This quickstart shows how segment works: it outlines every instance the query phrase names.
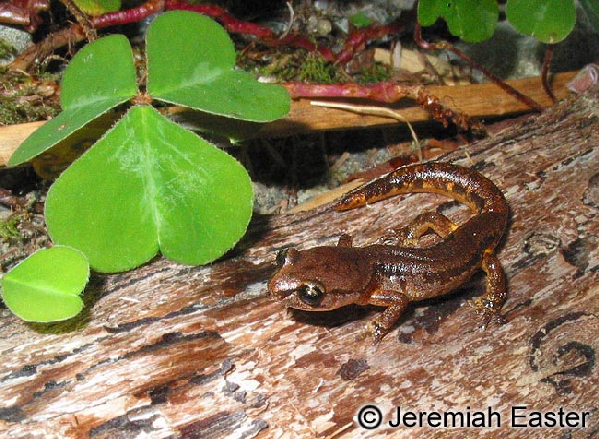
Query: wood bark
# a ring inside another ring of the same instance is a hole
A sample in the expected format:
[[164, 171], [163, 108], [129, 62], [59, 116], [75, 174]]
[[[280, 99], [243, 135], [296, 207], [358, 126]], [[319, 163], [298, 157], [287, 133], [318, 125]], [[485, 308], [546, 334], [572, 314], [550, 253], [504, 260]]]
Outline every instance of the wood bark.
[[[457, 221], [465, 220], [467, 213], [441, 196], [421, 194], [380, 202], [367, 208], [341, 213], [323, 207], [302, 214], [254, 217], [247, 235], [232, 253], [208, 267], [186, 267], [158, 259], [133, 272], [114, 275], [94, 275], [85, 295], [90, 307], [86, 314], [73, 322], [45, 325], [25, 324], [5, 311], [0, 318], [0, 436], [8, 438], [176, 438], [381, 437], [392, 432], [396, 438], [442, 438], [459, 436], [473, 438], [588, 438], [599, 432], [599, 378], [596, 354], [599, 350], [599, 220], [599, 87], [583, 95], [569, 98], [543, 114], [521, 120], [490, 138], [441, 158], [475, 168], [496, 182], [506, 195], [511, 209], [510, 229], [498, 254], [509, 279], [509, 297], [503, 311], [507, 323], [480, 329], [480, 320], [466, 301], [484, 291], [484, 276], [478, 275], [453, 295], [411, 306], [394, 329], [377, 347], [361, 337], [364, 326], [380, 309], [351, 307], [328, 313], [288, 313], [268, 297], [266, 286], [277, 250], [290, 246], [302, 248], [335, 243], [342, 232], [353, 234], [357, 246], [374, 241], [390, 227], [406, 223], [419, 212], [437, 207]], [[463, 429], [392, 427], [399, 406], [403, 412], [471, 412], [492, 410], [500, 414], [500, 427]], [[510, 425], [512, 408], [526, 404], [527, 412], [589, 412], [585, 427], [517, 428]], [[376, 404], [385, 419], [378, 429], [367, 430], [358, 425], [355, 417], [364, 404]]]

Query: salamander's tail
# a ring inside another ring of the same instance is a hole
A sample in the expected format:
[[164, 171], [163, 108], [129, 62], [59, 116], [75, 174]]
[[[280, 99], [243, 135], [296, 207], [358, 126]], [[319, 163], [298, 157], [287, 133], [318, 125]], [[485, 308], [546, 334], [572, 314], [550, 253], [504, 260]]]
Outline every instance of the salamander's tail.
[[384, 176], [370, 182], [346, 194], [333, 205], [336, 210], [348, 210], [404, 193], [421, 192], [439, 193], [467, 205], [476, 213], [492, 212], [504, 215], [507, 219], [508, 207], [505, 197], [493, 182], [474, 170], [443, 162], [412, 165], [400, 168]]

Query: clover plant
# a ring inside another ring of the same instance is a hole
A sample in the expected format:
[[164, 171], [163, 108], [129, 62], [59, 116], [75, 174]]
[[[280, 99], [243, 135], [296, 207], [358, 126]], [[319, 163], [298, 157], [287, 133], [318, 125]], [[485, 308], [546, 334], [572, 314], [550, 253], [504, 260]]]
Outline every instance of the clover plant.
[[[431, 26], [439, 17], [445, 19], [452, 34], [470, 42], [479, 42], [490, 38], [493, 34], [498, 18], [498, 9], [497, 0], [420, 0], [418, 4], [418, 21], [423, 26]], [[533, 36], [545, 43], [557, 43], [564, 39], [573, 29], [576, 19], [574, 0], [508, 0], [506, 6], [506, 18], [520, 33]]]
[[[60, 98], [63, 111], [32, 134], [11, 157], [8, 165], [19, 165], [54, 147], [69, 141], [69, 137], [90, 122], [115, 107], [131, 101], [133, 105], [109, 131], [60, 175], [48, 192], [45, 211], [49, 235], [56, 244], [73, 247], [83, 253], [94, 270], [101, 272], [117, 272], [134, 268], [154, 257], [158, 251], [173, 261], [192, 265], [208, 263], [223, 255], [244, 235], [252, 213], [253, 195], [250, 179], [245, 168], [232, 157], [204, 139], [169, 120], [147, 102], [153, 101], [184, 106], [226, 118], [257, 122], [267, 122], [284, 116], [289, 111], [290, 97], [282, 86], [259, 83], [249, 73], [235, 69], [235, 53], [233, 43], [222, 27], [203, 15], [185, 11], [162, 13], [148, 28], [146, 38], [147, 82], [145, 95], [138, 90], [135, 67], [129, 42], [124, 36], [114, 35], [101, 38], [82, 48], [72, 60], [64, 73]], [[24, 289], [22, 300], [42, 314], [36, 316], [46, 320], [43, 308], [51, 295], [38, 293], [30, 289]], [[6, 303], [12, 310], [22, 310], [12, 288]], [[40, 301], [29, 300], [37, 294]]]

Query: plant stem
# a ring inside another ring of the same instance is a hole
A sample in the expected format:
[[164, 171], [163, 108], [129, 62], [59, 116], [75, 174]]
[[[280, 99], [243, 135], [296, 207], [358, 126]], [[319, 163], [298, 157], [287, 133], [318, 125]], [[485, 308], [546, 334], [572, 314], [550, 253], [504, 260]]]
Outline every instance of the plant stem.
[[532, 109], [540, 112], [542, 110], [542, 106], [532, 99], [518, 91], [479, 64], [472, 60], [468, 55], [456, 48], [450, 43], [446, 41], [435, 43], [426, 42], [422, 37], [420, 24], [416, 23], [414, 31], [414, 40], [419, 46], [425, 49], [432, 50], [445, 49], [454, 53], [469, 64], [473, 68], [480, 71], [484, 75], [501, 88], [507, 93], [511, 95]]
[[544, 61], [542, 66], [541, 75], [542, 86], [546, 93], [551, 99], [554, 104], [556, 99], [548, 83], [548, 73], [552, 61], [554, 44], [548, 44], [545, 53]]

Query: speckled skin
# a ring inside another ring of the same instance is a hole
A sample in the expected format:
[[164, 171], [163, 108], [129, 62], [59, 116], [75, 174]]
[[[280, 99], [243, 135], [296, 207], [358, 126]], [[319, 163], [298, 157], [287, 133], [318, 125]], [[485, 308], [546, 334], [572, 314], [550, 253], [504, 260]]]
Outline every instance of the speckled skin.
[[[347, 210], [403, 193], [418, 192], [440, 193], [468, 205], [476, 214], [468, 221], [459, 227], [442, 214], [431, 212], [420, 215], [409, 225], [395, 232], [396, 245], [375, 244], [364, 247], [353, 247], [351, 237], [344, 235], [337, 246], [323, 246], [301, 251], [289, 248], [277, 257], [281, 269], [270, 280], [268, 287], [273, 297], [287, 307], [313, 311], [331, 310], [350, 304], [383, 306], [388, 308], [376, 317], [371, 328], [375, 343], [379, 342], [390, 330], [410, 301], [420, 300], [448, 293], [463, 284], [481, 267], [487, 274], [487, 287], [485, 295], [474, 301], [474, 307], [485, 316], [485, 323], [499, 312], [506, 299], [506, 282], [504, 273], [494, 252], [506, 229], [509, 209], [503, 194], [491, 181], [474, 170], [446, 163], [429, 163], [403, 167], [345, 195], [333, 206], [338, 210]], [[435, 245], [424, 248], [415, 247], [420, 239], [430, 228], [443, 239]]]

